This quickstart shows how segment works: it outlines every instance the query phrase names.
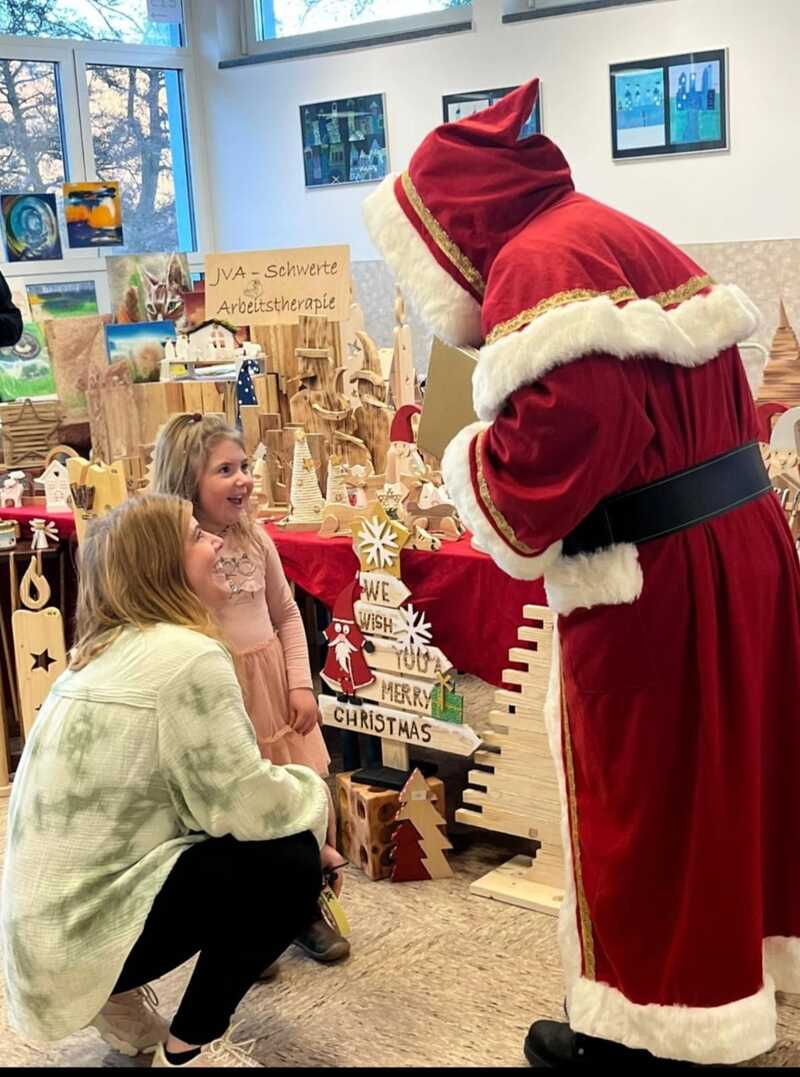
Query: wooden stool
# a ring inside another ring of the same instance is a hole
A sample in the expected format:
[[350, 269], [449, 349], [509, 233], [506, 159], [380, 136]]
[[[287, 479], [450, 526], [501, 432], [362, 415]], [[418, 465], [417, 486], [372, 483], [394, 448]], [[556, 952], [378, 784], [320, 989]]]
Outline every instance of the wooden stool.
[[[397, 791], [374, 787], [351, 781], [351, 772], [336, 775], [336, 782], [339, 819], [340, 848], [350, 863], [359, 868], [372, 880], [388, 878], [391, 873], [390, 851], [393, 825], [399, 806], [399, 795]], [[445, 818], [445, 790], [443, 781], [435, 776], [426, 780], [434, 798], [433, 802], [438, 812]]]

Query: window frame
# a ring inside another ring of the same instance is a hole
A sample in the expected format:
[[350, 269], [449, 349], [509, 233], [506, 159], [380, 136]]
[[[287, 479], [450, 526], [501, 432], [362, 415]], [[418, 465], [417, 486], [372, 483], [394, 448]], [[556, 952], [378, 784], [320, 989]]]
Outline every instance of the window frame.
[[[503, 10], [501, 18], [503, 24], [572, 14], [592, 12], [617, 7], [654, 2], [652, 0], [568, 0], [563, 5], [534, 9], [526, 8], [527, 0], [503, 0]], [[505, 10], [510, 7], [511, 11]]]
[[242, 30], [242, 57], [220, 61], [220, 69], [252, 63], [272, 62], [367, 47], [474, 30], [472, 1], [461, 7], [409, 16], [401, 16], [342, 27], [266, 40], [258, 39], [256, 5], [261, 0], [240, 0], [240, 19]]
[[[66, 159], [65, 172], [69, 181], [96, 180], [96, 175], [86, 67], [95, 64], [122, 66], [153, 67], [180, 71], [182, 75], [184, 134], [191, 203], [190, 209], [196, 250], [186, 252], [190, 260], [204, 251], [214, 249], [205, 148], [206, 135], [198, 68], [194, 55], [191, 4], [183, 4], [183, 45], [179, 47], [161, 46], [142, 46], [128, 43], [83, 41], [79, 39], [30, 37], [22, 35], [0, 35], [0, 57], [16, 61], [58, 63], [60, 76], [62, 141]], [[74, 275], [96, 274], [103, 278], [103, 287], [97, 286], [99, 306], [102, 292], [107, 301], [108, 292], [105, 283], [105, 250], [71, 249], [62, 234], [63, 259], [31, 262], [10, 262], [6, 260], [4, 243], [0, 239], [0, 271], [8, 278], [64, 280]]]

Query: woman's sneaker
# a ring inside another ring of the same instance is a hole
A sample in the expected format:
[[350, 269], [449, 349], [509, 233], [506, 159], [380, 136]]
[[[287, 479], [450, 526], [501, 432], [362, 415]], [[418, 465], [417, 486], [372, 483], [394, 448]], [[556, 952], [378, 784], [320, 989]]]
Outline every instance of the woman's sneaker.
[[152, 1053], [168, 1037], [168, 1023], [157, 1010], [158, 998], [150, 984], [111, 997], [88, 1027], [94, 1027], [105, 1042], [126, 1056], [135, 1056], [140, 1053]]
[[244, 1067], [257, 1068], [266, 1068], [251, 1055], [255, 1039], [233, 1043], [230, 1037], [238, 1026], [238, 1023], [229, 1028], [222, 1037], [202, 1046], [199, 1054], [184, 1064], [172, 1063], [167, 1059], [163, 1043], [159, 1043], [155, 1051], [151, 1067], [162, 1067], [185, 1068], [195, 1067], [240, 1068]]

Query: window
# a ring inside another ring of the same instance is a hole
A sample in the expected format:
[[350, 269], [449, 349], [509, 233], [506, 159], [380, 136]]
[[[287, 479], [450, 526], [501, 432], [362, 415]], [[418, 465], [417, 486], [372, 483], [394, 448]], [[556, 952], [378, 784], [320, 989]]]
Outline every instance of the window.
[[65, 38], [93, 41], [112, 41], [138, 45], [180, 47], [183, 43], [180, 23], [158, 22], [147, 17], [147, 0], [0, 0], [0, 34], [47, 38]]
[[300, 56], [318, 54], [471, 29], [472, 0], [371, 0], [243, 0], [247, 55], [222, 61], [219, 66], [223, 68]]
[[24, 60], [0, 59], [0, 191], [12, 192], [60, 191], [62, 183], [69, 178], [64, 146], [59, 64]]
[[[398, 0], [257, 0], [257, 11], [259, 22], [259, 39], [266, 40], [369, 23], [379, 20], [398, 19]], [[417, 16], [467, 6], [471, 0], [405, 0], [402, 9], [402, 17]]]
[[502, 18], [503, 22], [513, 22], [523, 20], [599, 9], [634, 4], [653, 2], [653, 0], [504, 0], [503, 14]]
[[[182, 25], [149, 19], [150, 0], [0, 0], [0, 193], [47, 192], [55, 194], [60, 218], [64, 259], [83, 262], [100, 257], [96, 249], [69, 248], [66, 239], [61, 185], [66, 181], [119, 180], [122, 188], [124, 247], [106, 248], [109, 253], [195, 250], [196, 238], [188, 132], [189, 94], [193, 92], [192, 54], [182, 45]], [[180, 1], [160, 0], [164, 10], [181, 12]]]
[[149, 67], [88, 64], [86, 68], [95, 169], [98, 179], [121, 181], [125, 247], [115, 250], [148, 251], [189, 250], [194, 248], [194, 230], [185, 133], [182, 79], [181, 71]]

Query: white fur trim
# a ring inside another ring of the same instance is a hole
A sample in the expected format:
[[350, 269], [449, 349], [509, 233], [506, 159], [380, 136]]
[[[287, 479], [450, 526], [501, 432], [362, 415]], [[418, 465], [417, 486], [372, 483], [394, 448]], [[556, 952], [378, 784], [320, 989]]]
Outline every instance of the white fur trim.
[[491, 421], [499, 412], [508, 396], [521, 386], [536, 381], [554, 368], [593, 353], [612, 355], [621, 359], [652, 357], [680, 366], [693, 367], [711, 360], [723, 350], [751, 335], [758, 325], [758, 310], [736, 285], [715, 285], [707, 295], [698, 295], [668, 311], [652, 300], [635, 300], [620, 308], [605, 296], [573, 303], [546, 313], [524, 328], [483, 347], [473, 377], [473, 396], [476, 413], [483, 420]]
[[375, 191], [364, 200], [363, 209], [366, 226], [373, 242], [398, 279], [403, 290], [411, 300], [422, 318], [435, 335], [450, 344], [458, 346], [478, 346], [483, 338], [481, 331], [481, 305], [436, 260], [407, 217], [396, 198], [393, 188], [398, 175], [393, 173], [386, 176]]
[[544, 718], [556, 771], [561, 806], [560, 819], [565, 866], [565, 895], [559, 914], [558, 934], [571, 1028], [576, 1031], [647, 1050], [657, 1056], [701, 1063], [733, 1063], [749, 1060], [770, 1049], [776, 1040], [776, 1012], [773, 976], [784, 990], [796, 990], [800, 979], [800, 940], [776, 938], [765, 941], [765, 985], [753, 996], [716, 1007], [703, 1008], [683, 1006], [641, 1005], [630, 1002], [620, 991], [604, 983], [587, 979], [581, 975], [582, 956], [577, 927], [577, 906], [562, 747], [560, 659], [557, 624]]
[[449, 443], [442, 458], [442, 470], [443, 480], [465, 526], [474, 536], [480, 549], [488, 553], [502, 570], [514, 578], [531, 580], [541, 577], [545, 571], [557, 558], [562, 544], [557, 541], [538, 555], [526, 557], [514, 551], [487, 520], [472, 487], [470, 467], [470, 447], [474, 438], [490, 424], [477, 422], [462, 429]]
[[764, 940], [764, 962], [765, 972], [773, 978], [777, 990], [790, 993], [800, 993], [800, 939], [791, 937], [773, 936]]
[[628, 543], [620, 543], [592, 553], [558, 558], [545, 572], [545, 588], [549, 607], [562, 615], [566, 615], [579, 608], [590, 608], [600, 605], [613, 605], [631, 603], [640, 596], [643, 585], [643, 577], [636, 546]]

